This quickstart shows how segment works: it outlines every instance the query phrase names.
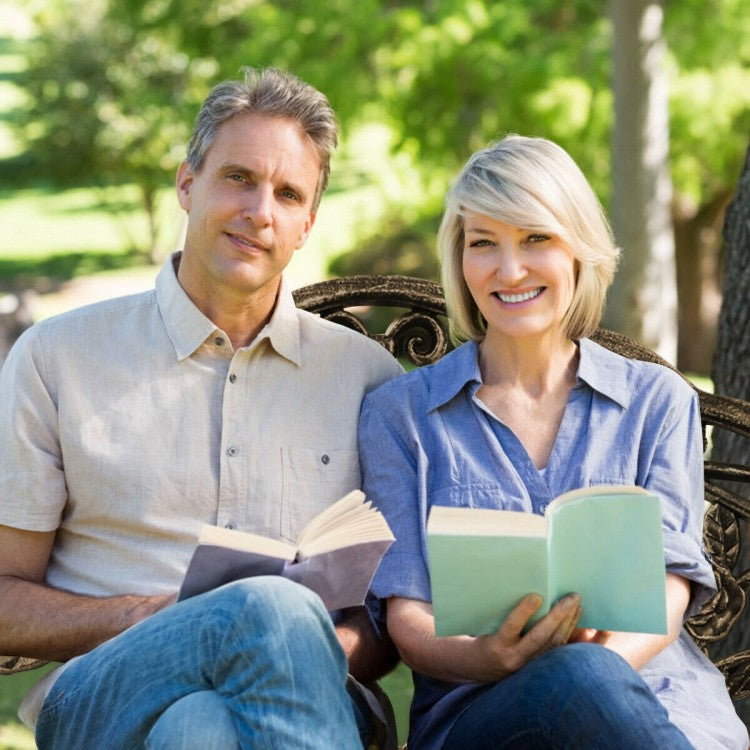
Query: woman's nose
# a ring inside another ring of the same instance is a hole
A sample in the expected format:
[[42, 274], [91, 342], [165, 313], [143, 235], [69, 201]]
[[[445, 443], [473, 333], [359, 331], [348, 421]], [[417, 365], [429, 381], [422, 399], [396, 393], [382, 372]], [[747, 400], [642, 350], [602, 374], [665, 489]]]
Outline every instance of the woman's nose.
[[497, 265], [496, 274], [503, 282], [512, 283], [524, 278], [526, 274], [526, 268], [521, 253], [517, 248], [507, 247], [501, 247], [498, 252], [497, 257]]

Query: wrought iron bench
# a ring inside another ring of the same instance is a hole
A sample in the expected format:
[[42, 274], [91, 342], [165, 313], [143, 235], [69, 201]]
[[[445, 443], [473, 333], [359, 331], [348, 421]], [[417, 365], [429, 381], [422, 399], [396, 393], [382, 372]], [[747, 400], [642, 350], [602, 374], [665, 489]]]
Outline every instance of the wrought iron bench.
[[[295, 291], [295, 299], [298, 306], [356, 330], [378, 341], [392, 353], [418, 366], [435, 362], [450, 349], [442, 290], [439, 284], [415, 278], [399, 276], [353, 276], [314, 284]], [[736, 465], [719, 462], [707, 458], [704, 465], [706, 510], [704, 530], [705, 547], [712, 559], [719, 590], [685, 626], [703, 651], [723, 641], [741, 620], [746, 608], [746, 592], [750, 585], [750, 569], [737, 571], [742, 545], [740, 521], [750, 518], [750, 498], [720, 485], [721, 481], [746, 484], [750, 495], [750, 465]], [[708, 448], [707, 431], [708, 427], [725, 429], [750, 439], [750, 402], [711, 394], [696, 388], [699, 396], [703, 430], [704, 448]], [[729, 691], [735, 700], [750, 695], [750, 649], [716, 659], [717, 665], [725, 674]], [[600, 328], [593, 337], [599, 344], [628, 357], [670, 365], [653, 352], [621, 334]], [[383, 332], [370, 332], [367, 318], [375, 310], [383, 307], [397, 310]]]

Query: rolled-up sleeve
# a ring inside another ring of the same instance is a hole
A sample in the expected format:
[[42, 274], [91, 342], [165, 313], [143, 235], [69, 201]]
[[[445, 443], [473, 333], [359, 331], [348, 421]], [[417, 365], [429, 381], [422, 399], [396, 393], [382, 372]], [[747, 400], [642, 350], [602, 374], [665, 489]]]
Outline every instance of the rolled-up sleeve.
[[385, 516], [396, 539], [384, 557], [372, 581], [371, 590], [379, 599], [394, 596], [430, 601], [430, 581], [424, 554], [424, 515], [426, 511], [422, 447], [416, 439], [414, 425], [410, 423], [408, 398], [399, 398], [398, 380], [373, 391], [364, 401], [359, 424], [359, 448], [363, 479], [363, 489], [367, 497]]
[[662, 499], [664, 547], [667, 571], [688, 579], [692, 584], [692, 597], [686, 616], [693, 615], [716, 590], [713, 570], [702, 543], [702, 533], [705, 508], [704, 493], [702, 437], [698, 396], [692, 392], [687, 403], [673, 409], [665, 420], [653, 450], [649, 471], [644, 486], [658, 494]]

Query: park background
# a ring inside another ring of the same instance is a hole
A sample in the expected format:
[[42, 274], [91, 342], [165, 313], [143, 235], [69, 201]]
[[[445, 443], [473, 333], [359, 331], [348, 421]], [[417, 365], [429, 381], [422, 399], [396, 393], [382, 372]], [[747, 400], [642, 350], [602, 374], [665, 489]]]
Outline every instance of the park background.
[[[6, 0], [0, 4], [0, 358], [23, 327], [52, 314], [99, 299], [149, 288], [163, 259], [179, 246], [183, 223], [171, 186], [198, 108], [212, 84], [237, 75], [243, 65], [273, 65], [290, 70], [326, 92], [340, 117], [344, 134], [313, 233], [288, 270], [293, 286], [351, 273], [400, 273], [437, 278], [434, 239], [446, 187], [471, 151], [508, 132], [550, 137], [566, 148], [586, 173], [611, 217], [624, 260], [607, 309], [606, 325], [636, 337], [710, 389], [722, 304], [745, 305], [750, 295], [748, 277], [727, 279], [736, 286], [726, 294], [723, 224], [742, 172], [750, 134], [750, 14], [744, 0], [496, 0], [282, 0]], [[0, 678], [0, 748], [32, 748], [33, 740], [15, 720], [15, 706], [33, 674]], [[403, 740], [409, 680], [403, 668], [385, 681], [396, 705]]]

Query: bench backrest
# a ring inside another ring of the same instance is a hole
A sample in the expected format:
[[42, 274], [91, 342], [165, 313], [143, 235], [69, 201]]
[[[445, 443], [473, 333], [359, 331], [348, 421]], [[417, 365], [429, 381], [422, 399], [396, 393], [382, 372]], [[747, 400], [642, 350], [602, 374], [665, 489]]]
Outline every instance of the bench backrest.
[[[445, 305], [441, 286], [434, 282], [403, 276], [353, 276], [314, 284], [295, 291], [294, 296], [298, 306], [356, 330], [376, 340], [396, 356], [403, 357], [418, 367], [435, 362], [451, 348], [448, 334]], [[750, 489], [750, 466], [724, 463], [707, 459], [704, 464], [706, 511], [704, 530], [704, 545], [712, 560], [718, 591], [685, 626], [703, 651], [725, 639], [740, 620], [746, 608], [746, 588], [750, 583], [750, 570], [736, 571], [742, 544], [740, 520], [750, 518], [750, 500], [739, 493], [720, 485], [722, 481], [745, 483]], [[750, 439], [750, 402], [708, 393], [696, 388], [699, 396], [703, 431], [704, 449], [708, 449], [707, 428], [722, 428]], [[725, 674], [729, 690], [735, 700], [750, 694], [750, 651], [742, 651], [716, 660], [717, 665]], [[670, 365], [653, 352], [624, 335], [600, 328], [592, 338], [600, 344], [627, 357]], [[368, 318], [377, 308], [396, 308], [384, 331], [370, 332]]]

